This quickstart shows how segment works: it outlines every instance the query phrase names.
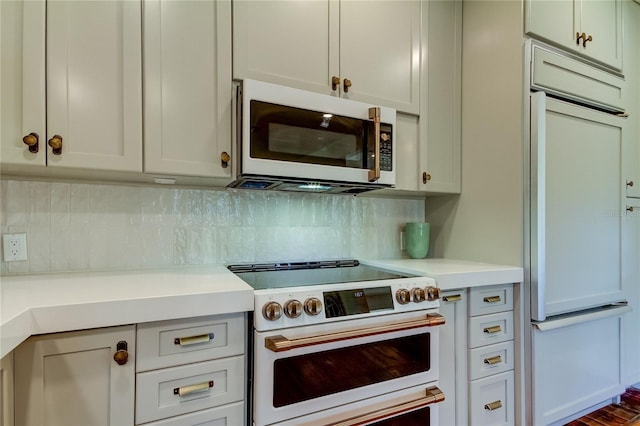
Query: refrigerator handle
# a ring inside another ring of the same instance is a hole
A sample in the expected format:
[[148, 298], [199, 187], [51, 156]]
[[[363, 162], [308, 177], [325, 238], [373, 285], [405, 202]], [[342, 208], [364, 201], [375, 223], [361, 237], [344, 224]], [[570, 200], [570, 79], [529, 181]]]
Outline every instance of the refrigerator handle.
[[531, 316], [533, 320], [542, 321], [546, 320], [545, 299], [545, 157], [545, 128], [546, 94], [542, 91], [531, 93], [530, 100], [531, 127], [530, 132], [530, 179], [530, 254]]
[[578, 313], [557, 319], [554, 319], [542, 322], [536, 322], [532, 323], [533, 327], [543, 332], [557, 329], [591, 321], [620, 316], [628, 312], [632, 311], [632, 307], [623, 302], [619, 304], [606, 306], [587, 313]]

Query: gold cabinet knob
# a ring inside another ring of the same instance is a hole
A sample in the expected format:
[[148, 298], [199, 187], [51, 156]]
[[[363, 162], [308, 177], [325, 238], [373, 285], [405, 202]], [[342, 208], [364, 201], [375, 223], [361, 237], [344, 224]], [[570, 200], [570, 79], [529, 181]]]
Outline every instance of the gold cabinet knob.
[[340, 78], [336, 76], [333, 76], [331, 80], [331, 86], [333, 91], [337, 90], [340, 83]]
[[588, 35], [584, 32], [580, 33], [576, 31], [576, 44], [578, 45], [580, 44], [580, 40], [582, 40], [583, 47], [587, 48], [586, 47], [587, 42], [589, 42], [593, 41], [592, 35]]
[[589, 36], [585, 38], [583, 38], [583, 47], [586, 48], [587, 42], [589, 42], [593, 41], [593, 39], [591, 35], [587, 35]]
[[626, 180], [626, 184], [628, 187], [632, 187], [634, 186], [634, 182], [632, 180], [628, 180], [627, 182]]
[[352, 82], [348, 79], [345, 78], [343, 82], [343, 89], [344, 93], [348, 93], [349, 89], [352, 85]]
[[113, 358], [115, 362], [119, 365], [123, 365], [127, 363], [128, 361], [128, 346], [126, 341], [121, 341], [117, 343], [117, 350], [114, 355]]
[[39, 134], [33, 132], [23, 137], [23, 143], [24, 143], [28, 146], [28, 150], [32, 153], [37, 153], [39, 150]]
[[62, 137], [58, 135], [54, 135], [48, 142], [49, 145], [52, 149], [52, 153], [55, 155], [60, 155], [62, 152], [62, 147], [63, 141]]
[[425, 184], [429, 181], [431, 180], [431, 175], [429, 173], [425, 172], [423, 172], [422, 175], [422, 180], [423, 184]]
[[221, 160], [221, 164], [223, 168], [227, 168], [231, 159], [230, 155], [225, 151], [223, 151], [220, 156]]

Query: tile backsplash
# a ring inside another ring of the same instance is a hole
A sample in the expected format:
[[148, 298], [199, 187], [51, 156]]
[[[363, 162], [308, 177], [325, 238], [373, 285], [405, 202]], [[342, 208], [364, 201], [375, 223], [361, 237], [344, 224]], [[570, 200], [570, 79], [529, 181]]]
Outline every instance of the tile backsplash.
[[191, 189], [133, 186], [2, 180], [0, 184], [0, 229], [2, 233], [27, 232], [28, 261], [0, 262], [0, 275], [68, 271], [82, 271], [143, 268], [269, 261], [350, 258], [402, 258], [399, 232], [406, 222], [425, 220], [425, 200], [227, 190]]

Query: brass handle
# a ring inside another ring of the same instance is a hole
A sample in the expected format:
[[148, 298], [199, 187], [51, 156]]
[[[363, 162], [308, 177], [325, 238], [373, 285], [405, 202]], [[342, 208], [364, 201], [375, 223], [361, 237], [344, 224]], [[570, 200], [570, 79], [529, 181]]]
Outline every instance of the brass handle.
[[488, 296], [483, 298], [483, 301], [486, 303], [494, 303], [499, 302], [501, 301], [501, 297], [498, 295], [496, 296]]
[[214, 339], [214, 333], [210, 333], [206, 334], [198, 335], [193, 336], [174, 338], [174, 345], [187, 346], [204, 343], [207, 343]]
[[501, 356], [499, 355], [488, 358], [485, 358], [484, 361], [485, 364], [492, 365], [498, 364], [502, 362]]
[[220, 156], [221, 162], [221, 164], [223, 168], [227, 168], [229, 163], [231, 159], [230, 155], [225, 151], [223, 151]]
[[422, 175], [422, 180], [423, 184], [425, 184], [429, 181], [431, 180], [431, 175], [429, 173], [425, 172], [423, 172]]
[[[586, 38], [583, 37], [583, 47], [586, 48], [587, 41], [588, 42], [594, 41], [593, 40], [593, 39], [591, 35], [590, 35]], [[584, 32], [583, 35], [584, 37]]]
[[631, 213], [632, 212], [634, 211], [634, 207], [632, 206], [627, 206], [626, 210]]
[[[380, 177], [380, 111], [380, 107], [372, 107], [368, 109], [369, 115], [369, 119], [372, 119], [374, 124], [374, 165], [373, 169], [369, 170], [368, 174], [368, 178], [369, 182], [377, 181]], [[345, 85], [348, 80], [345, 79]]]
[[339, 86], [340, 82], [340, 78], [336, 76], [333, 76], [331, 80], [331, 86], [333, 91], [337, 90]]
[[626, 182], [626, 186], [631, 187], [633, 187], [634, 186], [634, 182], [630, 180], [627, 180]]
[[281, 335], [272, 336], [265, 339], [265, 347], [274, 352], [280, 352], [309, 346], [325, 344], [333, 342], [359, 338], [393, 332], [425, 327], [438, 326], [445, 323], [445, 319], [442, 315], [435, 313], [429, 313], [422, 319], [390, 324], [368, 328], [351, 330], [309, 337], [293, 339], [289, 339]]
[[49, 145], [52, 149], [52, 153], [55, 155], [61, 155], [62, 151], [62, 147], [63, 141], [62, 137], [58, 135], [54, 135], [48, 142]]
[[37, 153], [39, 150], [39, 134], [33, 132], [23, 137], [23, 143], [25, 143], [28, 147], [29, 152], [33, 153]]
[[199, 392], [204, 392], [202, 391], [208, 390], [214, 386], [214, 381], [210, 381], [202, 383], [179, 387], [173, 389], [173, 394], [180, 396], [180, 397]]
[[128, 345], [126, 341], [119, 341], [116, 347], [116, 351], [113, 357], [114, 361], [119, 365], [123, 365], [127, 363], [128, 361]]
[[352, 86], [352, 82], [348, 79], [345, 78], [343, 82], [343, 91], [344, 93], [348, 93], [349, 92], [349, 88]]
[[498, 409], [502, 407], [502, 404], [500, 400], [498, 400], [487, 404], [485, 404], [484, 408], [487, 410], [492, 411]]
[[443, 296], [442, 299], [443, 301], [448, 302], [456, 302], [462, 300], [462, 295], [460, 294], [453, 294], [455, 295]]
[[484, 333], [491, 334], [493, 334], [498, 333], [502, 331], [500, 325], [497, 325], [495, 326], [488, 327], [483, 329]]
[[333, 423], [327, 424], [327, 426], [353, 426], [369, 424], [374, 424], [371, 422], [376, 422], [400, 416], [402, 414], [419, 409], [438, 402], [444, 401], [445, 397], [444, 393], [434, 385], [425, 390], [426, 396], [403, 403], [384, 408], [356, 417]]

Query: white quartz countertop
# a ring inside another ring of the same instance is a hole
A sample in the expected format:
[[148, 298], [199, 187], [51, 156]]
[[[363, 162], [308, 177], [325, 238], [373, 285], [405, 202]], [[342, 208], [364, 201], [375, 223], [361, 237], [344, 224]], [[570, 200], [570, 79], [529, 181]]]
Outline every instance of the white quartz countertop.
[[524, 276], [523, 268], [519, 267], [449, 259], [379, 259], [377, 260], [367, 260], [362, 262], [370, 265], [393, 270], [402, 273], [427, 276], [435, 279], [438, 287], [442, 290], [456, 289], [460, 288], [523, 282]]
[[10, 276], [0, 278], [0, 358], [6, 355], [31, 335], [91, 328], [236, 312], [252, 311], [254, 307], [253, 289], [223, 266], [208, 266], [136, 271], [118, 271]]

